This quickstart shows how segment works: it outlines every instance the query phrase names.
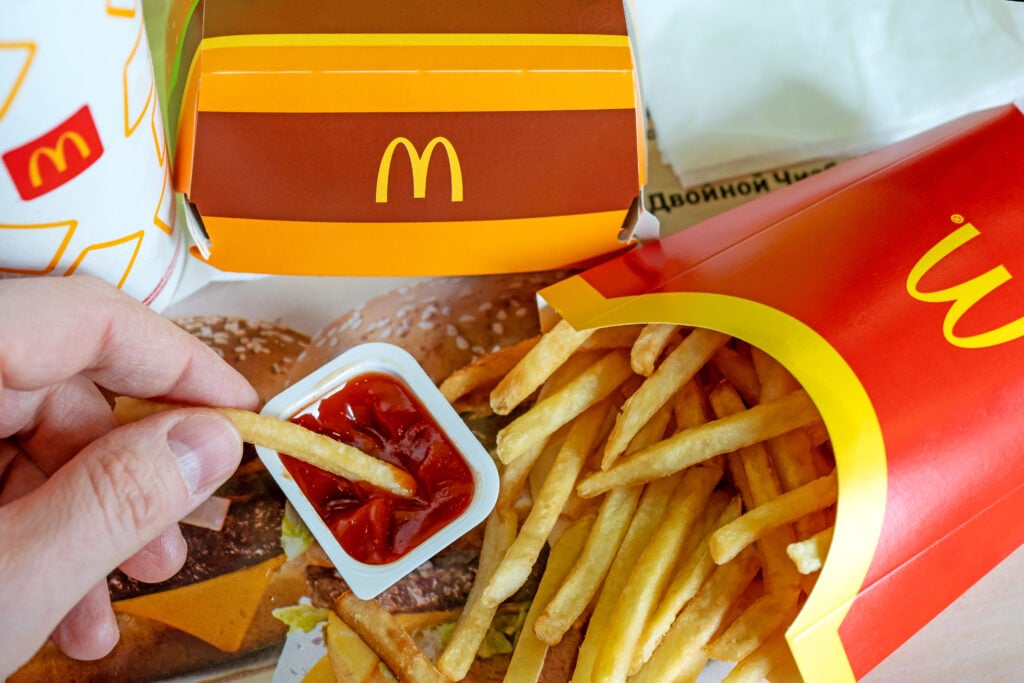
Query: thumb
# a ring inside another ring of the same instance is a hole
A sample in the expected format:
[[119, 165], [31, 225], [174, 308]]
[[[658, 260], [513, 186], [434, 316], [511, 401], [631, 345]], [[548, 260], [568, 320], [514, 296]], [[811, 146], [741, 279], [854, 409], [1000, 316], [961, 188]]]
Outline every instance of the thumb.
[[69, 610], [113, 569], [144, 547], [147, 543], [198, 505], [235, 470], [241, 457], [242, 441], [232, 422], [215, 411], [206, 409], [183, 409], [154, 416], [114, 430], [90, 444], [34, 492], [0, 508], [0, 536], [18, 549], [0, 561], [0, 585], [14, 589], [0, 592], [0, 632], [18, 635], [0, 644], [0, 672], [7, 654], [19, 652], [26, 658], [40, 646]]

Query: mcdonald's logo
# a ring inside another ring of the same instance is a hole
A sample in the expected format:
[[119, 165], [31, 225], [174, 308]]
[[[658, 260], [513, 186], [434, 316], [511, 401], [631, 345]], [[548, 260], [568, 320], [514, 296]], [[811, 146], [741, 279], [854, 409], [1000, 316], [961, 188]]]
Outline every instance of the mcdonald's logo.
[[422, 198], [426, 196], [427, 179], [430, 163], [434, 151], [440, 144], [444, 148], [448, 159], [451, 187], [451, 202], [459, 202], [463, 201], [463, 186], [461, 166], [455, 148], [447, 138], [438, 136], [429, 141], [421, 155], [411, 141], [404, 137], [397, 137], [390, 142], [382, 155], [378, 171], [375, 197], [377, 203], [387, 203], [391, 165], [396, 149], [400, 146], [404, 148], [410, 160], [413, 183], [413, 198]]
[[22, 199], [30, 200], [52, 191], [78, 176], [101, 157], [104, 150], [96, 127], [87, 104], [52, 130], [30, 142], [3, 154], [3, 161]]
[[[955, 329], [957, 323], [970, 309], [1001, 286], [1013, 279], [1006, 266], [999, 265], [967, 281], [936, 291], [921, 291], [920, 280], [941, 261], [969, 241], [980, 235], [980, 231], [970, 223], [965, 223], [926, 252], [911, 270], [906, 283], [907, 292], [917, 300], [929, 303], [950, 303], [949, 308], [943, 322], [943, 335], [949, 343], [960, 348], [982, 348], [994, 346], [1024, 337], [1024, 317], [985, 332], [968, 336], [958, 335]], [[953, 222], [962, 222], [962, 218], [957, 214]]]

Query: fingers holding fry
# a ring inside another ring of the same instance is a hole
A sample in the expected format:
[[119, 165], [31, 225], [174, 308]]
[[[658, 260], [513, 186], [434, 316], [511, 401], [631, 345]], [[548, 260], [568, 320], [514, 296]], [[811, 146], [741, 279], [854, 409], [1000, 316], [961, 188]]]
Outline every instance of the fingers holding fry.
[[[231, 419], [238, 429], [244, 441], [289, 455], [306, 463], [353, 481], [363, 481], [399, 496], [410, 497], [416, 492], [416, 480], [407, 472], [391, 464], [367, 454], [353, 447], [290, 422], [257, 414], [250, 411], [228, 408], [214, 408]], [[160, 403], [119, 396], [115, 401], [114, 412], [115, 419], [122, 424], [135, 421], [152, 414], [184, 407], [177, 404]]]

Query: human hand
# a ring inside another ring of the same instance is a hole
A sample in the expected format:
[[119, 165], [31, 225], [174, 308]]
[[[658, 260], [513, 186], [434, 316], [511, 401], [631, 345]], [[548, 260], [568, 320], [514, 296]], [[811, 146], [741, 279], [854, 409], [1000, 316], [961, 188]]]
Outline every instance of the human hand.
[[257, 397], [249, 383], [200, 341], [111, 286], [90, 277], [0, 280], [0, 545], [0, 681], [15, 671], [37, 651], [49, 635], [66, 654], [79, 659], [101, 658], [116, 645], [118, 634], [105, 576], [116, 567], [140, 581], [162, 581], [179, 571], [187, 549], [176, 522], [215, 490], [237, 468], [243, 444], [233, 424], [215, 411], [201, 408], [178, 410], [118, 428], [101, 390], [143, 398], [154, 397], [202, 405], [256, 408]]

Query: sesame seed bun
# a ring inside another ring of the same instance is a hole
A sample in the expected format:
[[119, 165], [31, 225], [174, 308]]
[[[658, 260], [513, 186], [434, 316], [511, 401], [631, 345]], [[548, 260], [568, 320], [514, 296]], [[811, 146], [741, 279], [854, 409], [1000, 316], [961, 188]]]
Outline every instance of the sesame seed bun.
[[250, 381], [263, 402], [280, 392], [285, 386], [290, 369], [309, 341], [308, 335], [272, 323], [229, 316], [206, 315], [175, 319], [178, 325], [205, 343]]
[[406, 286], [370, 299], [327, 325], [314, 337], [292, 366], [288, 379], [289, 383], [295, 382], [355, 345], [373, 341], [392, 343], [410, 352], [423, 366], [428, 375], [437, 383], [454, 371], [480, 356], [539, 334], [536, 294], [542, 288], [568, 276], [567, 271], [546, 271], [537, 273], [484, 276], [437, 278]]

